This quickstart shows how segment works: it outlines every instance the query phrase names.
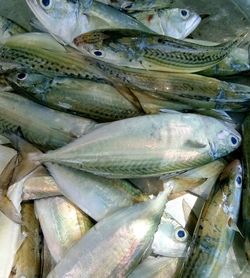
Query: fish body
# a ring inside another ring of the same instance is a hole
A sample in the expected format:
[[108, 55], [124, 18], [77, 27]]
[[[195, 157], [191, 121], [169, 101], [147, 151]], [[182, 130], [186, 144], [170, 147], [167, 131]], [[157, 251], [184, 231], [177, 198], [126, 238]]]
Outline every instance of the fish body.
[[150, 246], [154, 234], [158, 226], [166, 204], [167, 192], [162, 192], [157, 198], [120, 210], [97, 223], [77, 244], [72, 247], [66, 255], [57, 265], [48, 276], [48, 278], [55, 277], [65, 277], [69, 275], [76, 277], [97, 277], [126, 277], [136, 266], [146, 254]]
[[98, 1], [112, 6], [119, 9], [122, 9], [128, 12], [141, 11], [145, 11], [149, 10], [158, 9], [169, 7], [172, 5], [174, 1], [172, 0], [163, 1], [161, 0], [114, 0], [116, 1], [110, 0], [98, 0]]
[[166, 9], [161, 9], [143, 12], [132, 13], [132, 16], [156, 33], [178, 39], [184, 39], [190, 34], [197, 28], [201, 21], [201, 17], [196, 13], [192, 11], [186, 9], [182, 9], [176, 8], [172, 9], [164, 8]]
[[65, 144], [80, 136], [95, 126], [95, 122], [90, 120], [71, 115], [61, 112], [52, 110], [41, 105], [34, 103], [27, 99], [15, 94], [7, 92], [0, 92], [0, 130], [3, 132], [16, 132], [20, 130], [26, 139], [38, 145], [48, 148], [56, 148]]
[[99, 221], [118, 210], [124, 207], [128, 207], [138, 202], [146, 200], [148, 198], [135, 188], [126, 180], [113, 180], [100, 177], [81, 171], [51, 163], [45, 163], [50, 173], [54, 178], [61, 191], [68, 199], [96, 221]]
[[27, 32], [24, 28], [20, 26], [16, 23], [11, 20], [6, 18], [2, 16], [0, 16], [0, 40], [2, 40], [17, 34], [19, 34]]
[[26, 203], [22, 205], [23, 234], [24, 232], [26, 236], [21, 246], [18, 250], [16, 254], [14, 263], [11, 271], [10, 278], [17, 278], [21, 277], [32, 278], [36, 278], [40, 277], [40, 246], [39, 223], [35, 215], [34, 210], [34, 204], [30, 203]]
[[124, 85], [126, 85], [137, 98], [145, 112], [149, 113], [152, 111], [159, 112], [159, 110], [167, 107], [171, 107], [176, 110], [183, 110], [193, 108], [224, 110], [227, 111], [247, 111], [249, 108], [249, 86], [240, 84], [221, 81], [215, 78], [207, 77], [195, 74], [189, 74], [167, 73], [152, 71], [133, 70], [116, 67], [110, 67], [102, 61], [96, 64], [102, 68], [104, 74], [113, 82], [120, 82]]
[[47, 244], [53, 259], [57, 263], [65, 256], [69, 249], [83, 237], [92, 226], [92, 222], [89, 217], [76, 208], [63, 197], [52, 197], [35, 201], [35, 209]]
[[148, 257], [138, 265], [136, 269], [129, 275], [129, 278], [142, 278], [140, 277], [149, 278], [169, 278], [173, 277], [175, 273], [178, 260], [176, 258], [164, 257]]
[[249, 234], [250, 228], [250, 152], [249, 143], [250, 137], [249, 139], [250, 133], [249, 135], [250, 121], [250, 116], [248, 115], [245, 119], [242, 126], [243, 138], [243, 147], [244, 169], [244, 184], [245, 186], [243, 190], [242, 206], [243, 226], [243, 231], [245, 239], [245, 245], [244, 243], [245, 251], [249, 261], [250, 259], [250, 232]]
[[140, 110], [124, 97], [114, 87], [110, 85], [82, 79], [58, 77], [49, 77], [35, 72], [15, 71], [7, 75], [7, 78], [14, 88], [22, 94], [26, 94], [36, 101], [50, 107], [55, 109], [73, 113], [103, 122], [121, 119], [139, 115], [141, 114]]
[[[117, 121], [100, 127], [96, 129], [65, 147], [34, 158], [44, 162], [53, 162], [76, 168], [96, 174], [113, 178], [133, 178], [140, 177], [159, 176], [165, 173], [177, 172], [194, 168], [219, 158], [229, 153], [238, 147], [241, 141], [240, 135], [232, 128], [213, 118], [209, 117], [192, 114], [174, 113], [164, 113], [157, 115], [151, 115], [143, 116]], [[192, 137], [196, 133], [196, 138]]]
[[187, 258], [178, 277], [191, 277], [195, 275], [195, 277], [217, 277], [225, 262], [226, 256], [230, 247], [232, 244], [235, 232], [235, 226], [237, 222], [239, 211], [242, 186], [242, 168], [239, 160], [235, 160], [226, 167], [221, 175], [212, 195], [212, 196], [205, 205], [198, 222], [193, 241], [190, 247]]
[[121, 12], [114, 8], [96, 1], [91, 1], [84, 6], [83, 1], [51, 0], [47, 1], [45, 6], [43, 2], [38, 0], [26, 0], [26, 2], [32, 11], [45, 28], [54, 36], [61, 41], [70, 45], [75, 37], [92, 30], [103, 28], [113, 28], [136, 29], [150, 32], [152, 31], [134, 18]]
[[214, 46], [206, 46], [175, 39], [169, 37], [136, 30], [108, 29], [94, 31], [79, 36], [74, 39], [74, 43], [76, 47], [84, 52], [88, 52], [91, 56], [113, 64], [119, 66], [161, 71], [187, 73], [197, 72], [210, 67], [218, 63], [222, 60], [242, 41], [246, 34], [244, 34], [233, 40]]

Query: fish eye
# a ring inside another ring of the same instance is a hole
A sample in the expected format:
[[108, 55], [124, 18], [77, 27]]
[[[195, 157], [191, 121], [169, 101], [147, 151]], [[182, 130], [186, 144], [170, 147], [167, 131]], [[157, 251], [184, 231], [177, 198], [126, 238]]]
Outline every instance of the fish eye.
[[237, 145], [238, 141], [238, 140], [235, 136], [231, 136], [230, 140], [233, 146]]
[[104, 53], [100, 50], [92, 50], [92, 54], [96, 56], [97, 57], [104, 57]]
[[186, 232], [183, 228], [178, 228], [177, 230], [176, 228], [175, 234], [175, 238], [179, 241], [184, 242], [186, 241], [188, 236]]
[[241, 185], [242, 183], [242, 177], [240, 175], [236, 177], [236, 181], [237, 185]]
[[17, 79], [21, 81], [25, 80], [27, 78], [27, 74], [22, 72], [22, 73], [17, 74]]
[[187, 18], [189, 17], [189, 11], [185, 9], [181, 9], [180, 13], [181, 13], [182, 18], [186, 19]]
[[45, 9], [49, 9], [51, 7], [52, 1], [53, 0], [40, 0], [40, 5]]

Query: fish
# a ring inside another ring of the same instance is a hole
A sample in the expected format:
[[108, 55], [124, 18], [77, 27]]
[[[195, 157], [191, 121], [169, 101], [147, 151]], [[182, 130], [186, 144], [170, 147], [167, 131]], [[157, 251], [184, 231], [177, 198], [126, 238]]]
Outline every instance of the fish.
[[185, 261], [176, 277], [189, 277], [195, 275], [195, 277], [218, 277], [219, 273], [223, 266], [229, 249], [232, 244], [236, 228], [239, 212], [242, 187], [242, 167], [239, 160], [234, 160], [225, 168], [218, 181], [215, 187], [211, 197], [206, 203], [198, 221], [192, 242], [189, 248], [186, 261]]
[[22, 205], [22, 214], [23, 226], [22, 231], [26, 236], [21, 246], [18, 250], [15, 256], [15, 260], [9, 278], [19, 277], [36, 278], [40, 277], [40, 229], [38, 220], [35, 215], [34, 208], [34, 203], [26, 203]]
[[50, 109], [35, 103], [19, 95], [8, 92], [0, 92], [0, 132], [21, 132], [26, 139], [39, 146], [46, 148], [57, 148], [70, 142], [96, 126], [96, 122], [86, 119]]
[[16, 70], [5, 75], [7, 80], [21, 95], [28, 96], [39, 103], [61, 111], [68, 112], [93, 119], [102, 122], [112, 121], [136, 116], [142, 114], [139, 108], [134, 105], [131, 102], [112, 86], [108, 84], [104, 84], [88, 80], [82, 79], [62, 77], [51, 77], [35, 72]]
[[153, 34], [136, 30], [109, 29], [97, 30], [83, 34], [75, 38], [73, 42], [77, 49], [94, 57], [115, 65], [125, 67], [129, 67], [141, 69], [163, 71], [169, 72], [190, 73], [198, 72], [217, 64], [227, 56], [246, 37], [246, 33], [243, 33], [233, 40], [225, 42], [215, 46], [206, 46], [188, 42], [157, 34]]
[[[180, 110], [192, 107], [243, 111], [248, 109], [248, 100], [249, 88], [239, 84], [231, 86], [231, 83], [224, 83], [215, 79], [209, 79], [203, 76], [186, 74], [182, 75], [174, 73], [166, 73], [155, 71], [148, 71], [136, 69], [118, 67], [93, 58], [84, 56], [73, 49], [70, 49], [59, 44], [50, 35], [39, 33], [29, 33], [27, 34], [22, 34], [11, 37], [0, 49], [0, 67], [4, 68], [4, 71], [8, 70], [35, 71], [50, 77], [55, 77], [53, 76], [86, 79], [106, 84], [110, 84], [139, 109], [145, 110], [144, 113], [153, 113], [158, 112], [162, 108], [168, 108]], [[194, 95], [195, 101], [190, 97], [190, 93]]]
[[62, 45], [55, 40], [51, 35], [44, 33], [26, 33], [16, 35], [9, 38], [4, 41], [0, 42], [0, 73], [4, 73], [7, 71], [15, 69], [25, 69], [34, 70], [49, 76], [67, 76], [97, 80], [101, 83], [103, 76], [102, 72], [94, 65], [94, 61], [89, 61], [80, 53], [73, 49]]
[[93, 223], [89, 217], [78, 209], [63, 197], [59, 197], [43, 198], [45, 199], [35, 200], [35, 210], [37, 215], [49, 250], [53, 260], [57, 263], [63, 259], [63, 258], [74, 244], [76, 244], [90, 229], [93, 225]]
[[9, 277], [12, 267], [14, 263], [16, 253], [20, 247], [24, 240], [25, 236], [22, 232], [21, 227], [21, 225], [16, 223], [11, 220], [0, 211], [0, 223], [1, 227], [0, 232], [0, 268], [1, 270], [0, 277], [3, 278]]
[[125, 180], [115, 180], [107, 179], [103, 177], [99, 177], [86, 172], [51, 163], [46, 163], [46, 166], [63, 195], [67, 197], [70, 201], [96, 221], [99, 221], [118, 210], [124, 207], [128, 207], [136, 203], [147, 200], [149, 198]]
[[132, 16], [156, 33], [167, 36], [177, 39], [183, 39], [190, 35], [193, 31], [197, 28], [201, 21], [201, 17], [195, 12], [191, 10], [186, 9], [174, 8], [172, 9], [166, 8], [164, 9], [152, 10], [150, 11], [133, 13]]
[[244, 184], [242, 203], [242, 215], [243, 221], [242, 221], [244, 240], [244, 247], [246, 255], [247, 256], [249, 261], [250, 261], [250, 236], [249, 232], [250, 228], [250, 177], [249, 173], [250, 169], [250, 159], [249, 138], [250, 116], [249, 114], [248, 114], [243, 122], [242, 126], [243, 142], [242, 140], [243, 154], [244, 178], [243, 184]]
[[178, 260], [176, 258], [164, 257], [156, 257], [150, 256], [147, 258], [139, 264], [135, 270], [127, 277], [130, 278], [142, 278], [140, 277], [149, 278], [171, 278], [174, 276]]
[[85, 1], [49, 0], [25, 0], [28, 6], [41, 23], [48, 31], [50, 33], [61, 42], [67, 44], [71, 44], [74, 38], [79, 35], [87, 32], [93, 30], [105, 28], [113, 28], [136, 29], [138, 30], [152, 32], [152, 31], [134, 18], [112, 7], [96, 1], [89, 1], [89, 3]]
[[124, 10], [128, 12], [140, 11], [144, 11], [156, 9], [160, 9], [170, 7], [173, 3], [175, 1], [171, 0], [164, 1], [160, 0], [134, 0], [114, 0], [116, 1], [110, 0], [98, 0], [98, 1], [112, 6], [116, 8], [118, 8]]
[[168, 192], [164, 191], [158, 195], [155, 199], [144, 202], [119, 210], [113, 214], [97, 223], [77, 244], [73, 246], [65, 256], [48, 275], [48, 278], [57, 277], [65, 277], [68, 275], [75, 277], [127, 277], [139, 263], [143, 257], [147, 254], [151, 244], [153, 236], [158, 226], [167, 201]]
[[28, 31], [16, 23], [9, 19], [3, 16], [0, 16], [0, 40], [2, 40], [10, 37], [14, 35], [28, 32]]
[[228, 154], [239, 147], [241, 140], [240, 134], [233, 128], [219, 120], [210, 117], [187, 113], [179, 113], [174, 111], [171, 113], [163, 113], [156, 115], [148, 115], [135, 117], [114, 122], [101, 126], [62, 148], [42, 154], [34, 155], [32, 159], [42, 162], [52, 162], [68, 166], [99, 175], [111, 178], [137, 178], [154, 176], [186, 170], [194, 168], [215, 160]]
[[45, 239], [43, 239], [41, 255], [41, 278], [46, 278], [50, 271], [54, 268], [56, 264], [51, 255], [49, 250]]
[[101, 66], [107, 77], [114, 82], [120, 82], [130, 90], [131, 94], [135, 96], [146, 113], [154, 113], [166, 108], [182, 111], [196, 109], [203, 109], [207, 111], [211, 109], [229, 111], [241, 112], [248, 111], [249, 107], [249, 94], [250, 88], [249, 86], [236, 83], [221, 81], [215, 78], [207, 77], [196, 74], [189, 74], [167, 73], [152, 71], [144, 72], [146, 71], [125, 70], [117, 67], [110, 69], [104, 62]]

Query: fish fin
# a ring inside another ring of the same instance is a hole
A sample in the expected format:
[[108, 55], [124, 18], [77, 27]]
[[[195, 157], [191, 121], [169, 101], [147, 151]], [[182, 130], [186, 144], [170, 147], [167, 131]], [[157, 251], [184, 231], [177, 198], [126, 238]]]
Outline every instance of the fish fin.
[[185, 146], [193, 148], [205, 148], [207, 145], [203, 143], [196, 140], [190, 139], [185, 142]]
[[185, 228], [191, 236], [192, 235], [193, 235], [198, 219], [194, 211], [190, 206], [184, 198], [182, 201], [182, 206], [183, 210], [184, 218], [186, 222], [186, 224]]
[[161, 176], [160, 177], [159, 179], [163, 181], [163, 182], [168, 181], [168, 180], [180, 175], [181, 174], [185, 173], [187, 171], [185, 170], [181, 171], [179, 171], [165, 174]]
[[200, 114], [207, 116], [213, 117], [217, 119], [221, 120], [231, 125], [232, 125], [235, 129], [236, 125], [233, 120], [229, 115], [228, 113], [222, 110], [212, 109], [207, 110], [205, 109], [195, 109], [194, 111]]
[[41, 154], [43, 153], [34, 146], [23, 139], [19, 136], [13, 133], [11, 133], [6, 135], [8, 139], [9, 139], [11, 143], [19, 153], [18, 154], [18, 163], [15, 170], [13, 174], [13, 178], [14, 182], [17, 182], [37, 168], [41, 164], [36, 161], [32, 160], [30, 154], [36, 153], [37, 154]]
[[239, 233], [240, 234], [242, 238], [244, 238], [243, 234], [242, 234], [237, 225], [231, 217], [230, 217], [228, 221], [228, 226], [233, 230]]
[[117, 84], [113, 84], [114, 88], [125, 98], [132, 104], [133, 104], [135, 108], [137, 108], [139, 112], [143, 112], [144, 111], [140, 103], [140, 102], [135, 94], [128, 88], [123, 85]]
[[5, 196], [4, 195], [1, 199], [0, 197], [0, 211], [7, 217], [14, 222], [18, 224], [21, 224], [22, 222], [21, 215], [16, 209], [11, 201]]
[[12, 157], [12, 158], [5, 167], [2, 172], [0, 176], [0, 194], [2, 197], [4, 193], [5, 195], [5, 191], [7, 191], [10, 184], [13, 178], [13, 175], [16, 167], [18, 163], [18, 156], [16, 153], [16, 155]]
[[199, 198], [203, 199], [204, 201], [208, 200], [211, 193], [211, 189], [210, 186], [207, 190], [206, 187], [203, 191], [203, 188], [200, 192], [199, 189], [196, 188], [198, 187], [194, 188], [193, 188], [186, 191], [188, 193]]
[[173, 193], [177, 193], [189, 190], [193, 188], [201, 185], [208, 180], [206, 179], [208, 178], [202, 178], [200, 177], [196, 178], [188, 177], [184, 177], [180, 176], [179, 178], [178, 176], [173, 178], [168, 182], [174, 182], [174, 186]]

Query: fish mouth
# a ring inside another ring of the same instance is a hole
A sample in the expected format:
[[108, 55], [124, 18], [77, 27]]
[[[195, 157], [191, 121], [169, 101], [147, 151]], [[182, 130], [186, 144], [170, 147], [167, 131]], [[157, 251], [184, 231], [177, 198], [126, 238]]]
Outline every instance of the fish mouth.
[[199, 16], [195, 18], [191, 21], [190, 22], [187, 27], [187, 31], [186, 31], [184, 36], [186, 37], [194, 31], [200, 23], [202, 19], [201, 18], [200, 16]]

